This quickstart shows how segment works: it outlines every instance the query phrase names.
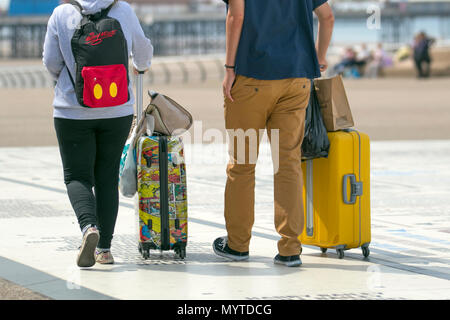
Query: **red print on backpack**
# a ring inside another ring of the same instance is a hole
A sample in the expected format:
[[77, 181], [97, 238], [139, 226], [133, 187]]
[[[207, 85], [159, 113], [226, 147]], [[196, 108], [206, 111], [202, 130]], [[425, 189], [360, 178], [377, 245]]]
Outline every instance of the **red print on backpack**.
[[98, 108], [118, 106], [124, 104], [128, 101], [128, 81], [126, 69], [124, 65], [108, 65], [106, 66], [98, 66], [84, 67], [82, 70], [82, 76], [84, 80], [84, 84], [83, 101], [86, 106], [93, 108]]
[[113, 37], [116, 34], [117, 30], [113, 30], [111, 31], [105, 31], [98, 34], [96, 34], [93, 32], [89, 34], [86, 38], [85, 42], [90, 45], [95, 46], [103, 42], [104, 39]]

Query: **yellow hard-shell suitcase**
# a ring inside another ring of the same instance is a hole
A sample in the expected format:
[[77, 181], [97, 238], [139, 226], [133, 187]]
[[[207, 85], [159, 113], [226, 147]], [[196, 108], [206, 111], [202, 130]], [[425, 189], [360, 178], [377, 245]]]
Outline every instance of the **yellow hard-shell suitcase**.
[[329, 247], [336, 249], [339, 258], [344, 258], [344, 250], [361, 247], [364, 256], [368, 257], [370, 253], [369, 246], [371, 239], [370, 201], [370, 140], [368, 135], [351, 129], [329, 133], [330, 149], [328, 158], [322, 158], [306, 161], [302, 165], [304, 180], [303, 196], [305, 212], [305, 226], [300, 238], [301, 244], [317, 246], [325, 253]]

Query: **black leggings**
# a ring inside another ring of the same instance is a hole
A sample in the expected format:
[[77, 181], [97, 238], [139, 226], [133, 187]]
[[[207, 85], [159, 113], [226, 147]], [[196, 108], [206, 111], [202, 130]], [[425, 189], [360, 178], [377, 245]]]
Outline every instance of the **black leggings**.
[[108, 119], [88, 120], [75, 120], [55, 118], [54, 123], [64, 170], [64, 178], [69, 198], [78, 220], [81, 229], [90, 224], [98, 226], [100, 237], [98, 248], [110, 248], [118, 212], [119, 199], [118, 188], [118, 178], [121, 154], [131, 127], [133, 115], [125, 117]]

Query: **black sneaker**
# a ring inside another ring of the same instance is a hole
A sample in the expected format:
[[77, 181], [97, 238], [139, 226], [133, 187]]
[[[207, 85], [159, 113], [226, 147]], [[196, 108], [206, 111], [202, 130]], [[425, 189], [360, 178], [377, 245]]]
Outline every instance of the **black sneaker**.
[[290, 267], [297, 267], [301, 265], [302, 263], [301, 258], [300, 260], [300, 255], [286, 256], [281, 256], [280, 254], [276, 254], [278, 255], [274, 258], [274, 263], [277, 264], [284, 265]]
[[213, 243], [213, 249], [216, 254], [223, 257], [236, 261], [241, 261], [249, 259], [249, 252], [240, 252], [233, 250], [228, 246], [227, 241], [227, 237], [218, 237]]

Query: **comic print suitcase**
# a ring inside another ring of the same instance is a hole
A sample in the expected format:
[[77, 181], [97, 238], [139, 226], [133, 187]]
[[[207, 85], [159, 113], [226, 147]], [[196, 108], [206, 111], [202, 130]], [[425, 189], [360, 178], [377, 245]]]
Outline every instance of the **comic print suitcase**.
[[302, 165], [304, 180], [303, 196], [305, 209], [305, 226], [300, 238], [301, 244], [319, 246], [324, 254], [328, 248], [336, 249], [339, 259], [344, 258], [344, 250], [361, 247], [364, 256], [368, 257], [370, 253], [369, 246], [371, 239], [370, 204], [370, 140], [366, 134], [350, 129], [328, 133], [330, 141], [330, 149], [328, 158], [322, 158], [306, 161]]
[[137, 194], [138, 204], [136, 208], [139, 218], [139, 251], [145, 259], [149, 258], [150, 250], [154, 249], [163, 251], [172, 250], [182, 259], [186, 257], [187, 234], [187, 209], [186, 174], [183, 147], [183, 143], [180, 137], [154, 136], [143, 136], [138, 139], [137, 146], [137, 165], [138, 179]]

